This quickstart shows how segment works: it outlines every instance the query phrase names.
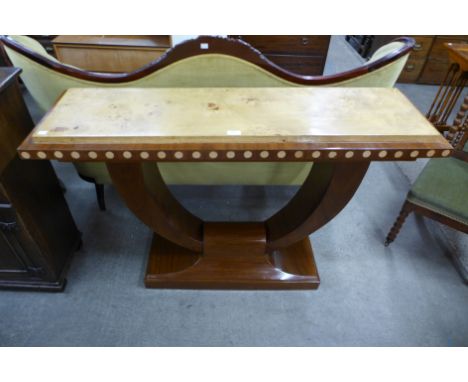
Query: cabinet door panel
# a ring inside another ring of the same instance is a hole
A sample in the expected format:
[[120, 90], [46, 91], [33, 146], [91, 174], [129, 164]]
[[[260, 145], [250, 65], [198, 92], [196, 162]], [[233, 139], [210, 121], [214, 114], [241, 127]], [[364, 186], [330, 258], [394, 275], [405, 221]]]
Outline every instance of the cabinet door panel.
[[20, 257], [17, 257], [18, 249], [18, 244], [15, 238], [13, 232], [6, 232], [0, 229], [0, 273], [5, 272], [10, 272], [13, 270], [18, 271], [23, 270], [25, 272], [26, 268]]

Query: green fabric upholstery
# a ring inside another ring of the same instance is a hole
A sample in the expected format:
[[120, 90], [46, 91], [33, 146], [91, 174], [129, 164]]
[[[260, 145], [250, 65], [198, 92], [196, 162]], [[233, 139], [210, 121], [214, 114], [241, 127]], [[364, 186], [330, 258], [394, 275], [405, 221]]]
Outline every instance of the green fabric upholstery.
[[382, 58], [393, 51], [397, 50], [401, 47], [401, 43], [397, 42], [391, 42], [379, 48], [374, 52], [372, 56], [367, 63], [371, 63], [378, 60]]
[[[245, 180], [248, 179], [248, 185], [300, 185], [308, 174], [312, 165], [310, 163], [300, 162], [291, 163], [287, 166], [277, 162], [259, 163], [252, 162], [247, 166], [241, 163], [203, 162], [198, 163], [188, 162], [181, 163], [169, 163], [159, 164], [162, 175], [167, 183], [176, 185], [187, 184], [187, 178], [194, 184], [207, 184], [205, 183], [196, 183], [201, 174], [208, 174], [215, 180], [209, 184], [217, 184], [234, 185], [245, 184]], [[98, 184], [111, 184], [112, 181], [106, 167], [105, 163], [87, 162], [76, 162], [74, 164], [78, 172], [82, 175], [95, 179]]]
[[94, 179], [96, 183], [101, 184], [112, 184], [112, 181], [110, 175], [104, 162], [75, 162], [73, 163], [78, 173], [84, 176]]
[[[47, 68], [6, 47], [7, 54], [14, 65], [23, 69], [21, 77], [32, 96], [44, 112], [49, 110], [57, 99], [66, 89], [76, 87], [292, 87], [301, 86], [278, 77], [263, 69], [246, 61], [226, 55], [218, 54], [208, 54], [196, 56], [181, 60], [138, 80], [117, 84], [106, 84], [83, 80], [63, 74]], [[160, 163], [161, 174], [168, 184], [244, 184], [297, 185], [302, 184], [311, 167], [311, 163], [259, 163], [244, 165], [233, 163], [184, 163]], [[359, 77], [335, 83], [332, 86], [363, 87], [393, 87], [407, 59], [406, 55], [392, 63], [372, 72]], [[82, 175], [95, 178], [98, 183], [110, 183], [110, 178], [103, 164], [77, 162], [75, 166]], [[50, 58], [45, 51], [37, 48], [36, 41], [24, 36], [10, 36], [16, 41]], [[388, 51], [401, 47], [402, 43], [392, 43], [378, 50], [376, 54], [384, 54]]]
[[[165, 180], [169, 184], [187, 184], [187, 179], [195, 183], [198, 174], [204, 174], [206, 181], [209, 174], [211, 184], [240, 185], [238, 184], [259, 185], [301, 185], [309, 172], [312, 164], [305, 162], [288, 163], [286, 167], [284, 163], [274, 162], [261, 163], [251, 162], [247, 165], [243, 163], [209, 162], [192, 163], [194, 162], [186, 162], [184, 163], [165, 163], [159, 164], [161, 173]], [[208, 184], [206, 183], [196, 183], [199, 184]]]
[[[457, 221], [468, 224], [468, 163], [454, 158], [445, 158], [443, 159], [431, 159], [427, 164], [412, 187], [407, 198], [411, 202], [421, 206]], [[467, 152], [468, 144], [465, 149]]]

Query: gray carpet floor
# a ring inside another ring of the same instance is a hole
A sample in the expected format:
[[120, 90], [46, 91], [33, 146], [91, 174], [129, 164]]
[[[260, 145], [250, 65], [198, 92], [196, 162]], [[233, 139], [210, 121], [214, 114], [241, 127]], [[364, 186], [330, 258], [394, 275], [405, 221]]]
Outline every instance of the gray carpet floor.
[[[434, 230], [438, 228], [421, 218], [411, 216], [396, 241], [388, 248], [383, 246], [385, 235], [393, 222], [409, 187], [409, 179], [396, 163], [373, 163], [353, 200], [333, 221], [311, 236], [317, 264], [322, 282], [318, 291], [236, 291], [150, 290], [144, 288], [143, 277], [151, 236], [150, 231], [129, 212], [114, 189], [106, 187], [108, 212], [98, 212], [92, 186], [80, 180], [70, 164], [55, 164], [57, 174], [67, 186], [66, 198], [83, 236], [84, 246], [74, 257], [68, 275], [68, 286], [62, 294], [0, 291], [0, 345], [11, 346], [462, 346], [468, 345], [468, 288], [461, 280], [450, 259], [454, 249]], [[295, 191], [293, 187], [179, 187], [172, 188], [175, 195], [191, 210], [207, 218], [225, 218], [233, 220], [258, 219], [272, 212], [288, 200]], [[331, 56], [340, 55], [333, 49]]]

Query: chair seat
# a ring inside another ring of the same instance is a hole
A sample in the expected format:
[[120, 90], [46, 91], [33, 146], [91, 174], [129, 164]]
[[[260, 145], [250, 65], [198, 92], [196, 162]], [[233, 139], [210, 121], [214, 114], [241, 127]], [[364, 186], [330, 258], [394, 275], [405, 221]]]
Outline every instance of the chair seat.
[[410, 202], [465, 224], [468, 224], [468, 163], [462, 161], [454, 158], [445, 158], [443, 159], [431, 159], [420, 174], [410, 191], [407, 198]]

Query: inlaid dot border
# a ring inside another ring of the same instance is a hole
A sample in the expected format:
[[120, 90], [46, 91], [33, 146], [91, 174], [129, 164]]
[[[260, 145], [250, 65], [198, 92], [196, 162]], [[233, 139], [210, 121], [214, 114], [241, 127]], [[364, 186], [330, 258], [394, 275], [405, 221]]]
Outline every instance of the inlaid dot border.
[[173, 162], [182, 161], [192, 162], [197, 161], [213, 161], [217, 162], [228, 161], [253, 161], [260, 162], [283, 161], [292, 162], [335, 161], [360, 161], [364, 160], [375, 161], [395, 161], [414, 160], [420, 158], [447, 157], [451, 155], [452, 150], [446, 149], [383, 149], [368, 149], [364, 148], [356, 149], [338, 149], [334, 148], [289, 150], [283, 149], [267, 150], [263, 149], [255, 150], [251, 149], [241, 150], [232, 149], [218, 150], [203, 150], [199, 149], [187, 150], [133, 150], [129, 149], [115, 150], [78, 150], [74, 148], [70, 150], [44, 150], [40, 149], [34, 150], [22, 150], [18, 152], [21, 159], [45, 159], [76, 162], [81, 161], [169, 161]]

